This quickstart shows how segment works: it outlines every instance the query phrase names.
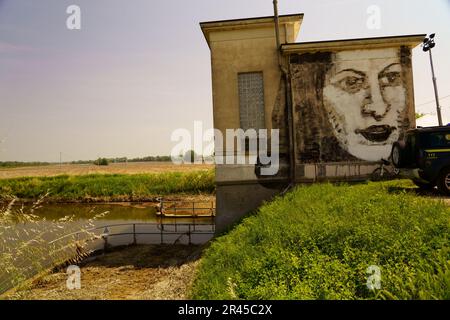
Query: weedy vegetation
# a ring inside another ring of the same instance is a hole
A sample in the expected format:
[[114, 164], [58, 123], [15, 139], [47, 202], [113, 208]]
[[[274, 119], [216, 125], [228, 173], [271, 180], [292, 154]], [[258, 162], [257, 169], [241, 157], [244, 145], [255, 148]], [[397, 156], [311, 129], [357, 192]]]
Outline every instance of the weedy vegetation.
[[47, 201], [111, 201], [115, 200], [122, 201], [134, 201], [147, 200], [153, 197], [182, 193], [193, 194], [214, 192], [214, 170], [204, 170], [206, 171], [147, 174], [128, 175], [124, 174], [100, 174], [76, 176], [63, 175], [52, 177], [29, 177], [0, 180], [0, 194], [9, 194], [21, 199], [37, 199], [42, 195], [48, 192]]
[[[94, 226], [94, 222], [109, 212], [105, 212], [94, 215], [83, 224], [78, 233], [68, 237], [63, 237], [68, 231], [68, 224], [74, 220], [75, 216], [67, 216], [56, 221], [48, 221], [38, 216], [38, 212], [48, 194], [44, 194], [29, 207], [15, 206], [18, 198], [3, 196], [3, 203], [8, 203], [0, 209], [0, 294], [13, 287], [20, 286], [29, 278], [54, 266], [64, 263], [76, 263], [91, 253], [87, 247], [89, 242], [99, 238], [99, 236], [90, 231]], [[51, 241], [48, 239], [56, 239], [62, 237], [61, 241]]]
[[[191, 294], [194, 299], [406, 299], [450, 299], [450, 209], [443, 201], [416, 196], [411, 182], [401, 181], [352, 185], [319, 184], [311, 186], [301, 186], [284, 196], [264, 205], [253, 215], [245, 219], [231, 231], [215, 240], [203, 255]], [[378, 266], [381, 272], [380, 289], [370, 290], [366, 284], [371, 274], [367, 273], [370, 266]]]

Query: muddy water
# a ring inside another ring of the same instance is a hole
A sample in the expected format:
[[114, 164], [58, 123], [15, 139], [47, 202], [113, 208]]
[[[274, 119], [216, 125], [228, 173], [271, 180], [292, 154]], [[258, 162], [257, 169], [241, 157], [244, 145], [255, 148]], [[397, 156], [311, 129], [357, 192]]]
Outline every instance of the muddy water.
[[[107, 247], [132, 244], [171, 244], [175, 243], [184, 244], [192, 243], [197, 244], [205, 243], [213, 237], [210, 233], [214, 231], [213, 221], [209, 218], [182, 218], [162, 219], [156, 215], [156, 210], [153, 204], [67, 204], [50, 205], [46, 204], [34, 211], [35, 218], [34, 222], [14, 221], [11, 226], [2, 236], [3, 247], [0, 247], [0, 254], [12, 254], [11, 264], [19, 270], [23, 270], [27, 277], [31, 276], [44, 266], [48, 268], [54, 261], [74, 255], [76, 251], [75, 242], [86, 252], [105, 248], [105, 237]], [[11, 287], [14, 273], [8, 273], [5, 269], [0, 271], [0, 293]], [[31, 241], [25, 250], [21, 248], [26, 241]], [[29, 213], [29, 208], [23, 208], [25, 213]], [[192, 233], [190, 238], [188, 234], [189, 229]], [[40, 241], [32, 241], [38, 237]], [[24, 251], [28, 253], [20, 254]]]

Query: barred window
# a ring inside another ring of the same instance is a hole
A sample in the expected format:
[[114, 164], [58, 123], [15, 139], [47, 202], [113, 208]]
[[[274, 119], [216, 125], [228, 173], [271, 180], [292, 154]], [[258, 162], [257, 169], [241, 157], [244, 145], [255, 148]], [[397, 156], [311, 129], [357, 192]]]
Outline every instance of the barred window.
[[257, 130], [265, 128], [264, 94], [264, 87], [263, 72], [253, 72], [251, 73], [239, 73], [238, 76], [239, 98], [240, 116], [240, 125], [243, 130], [253, 129]]

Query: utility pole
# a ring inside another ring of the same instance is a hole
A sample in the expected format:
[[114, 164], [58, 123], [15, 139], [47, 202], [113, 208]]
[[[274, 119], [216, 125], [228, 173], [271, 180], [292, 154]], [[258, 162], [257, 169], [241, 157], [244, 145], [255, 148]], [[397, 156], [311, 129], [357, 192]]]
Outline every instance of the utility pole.
[[62, 152], [60, 152], [60, 169], [62, 166]]
[[435, 47], [435, 43], [434, 38], [435, 38], [435, 34], [431, 34], [430, 36], [425, 38], [423, 42], [423, 51], [425, 52], [429, 52], [430, 61], [432, 74], [432, 78], [434, 87], [436, 103], [437, 113], [438, 118], [439, 126], [443, 126], [443, 124], [441, 112], [441, 106], [440, 106], [438, 90], [437, 85], [437, 80], [435, 75], [433, 59], [432, 55], [432, 51], [431, 49]]

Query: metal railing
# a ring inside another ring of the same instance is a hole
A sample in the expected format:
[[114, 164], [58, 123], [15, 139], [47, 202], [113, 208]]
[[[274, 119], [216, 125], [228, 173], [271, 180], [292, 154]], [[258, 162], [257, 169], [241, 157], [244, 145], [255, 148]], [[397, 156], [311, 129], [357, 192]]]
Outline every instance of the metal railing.
[[[172, 235], [179, 236], [175, 242], [183, 236], [188, 236], [188, 245], [192, 244], [192, 237], [196, 235], [214, 235], [215, 231], [215, 224], [187, 224], [185, 223], [181, 224], [177, 223], [167, 224], [145, 223], [133, 223], [131, 224], [120, 224], [112, 225], [96, 228], [94, 229], [97, 230], [104, 229], [101, 236], [104, 241], [106, 247], [108, 244], [108, 239], [111, 237], [123, 236], [128, 235], [133, 236], [133, 243], [131, 244], [137, 245], [137, 236], [148, 235], [159, 235], [160, 244], [164, 244], [164, 236]], [[128, 232], [110, 233], [109, 230], [114, 227], [118, 227], [120, 226], [132, 226], [132, 232]], [[155, 226], [158, 231], [148, 232], [137, 232], [136, 229], [137, 226]], [[197, 230], [198, 226], [210, 226], [212, 230]], [[175, 230], [167, 230], [167, 227], [173, 227]], [[179, 230], [180, 228], [184, 228], [188, 230]]]
[[[188, 216], [191, 217], [215, 217], [216, 212], [215, 203], [214, 201], [183, 201], [167, 200], [159, 199], [158, 209], [158, 213], [163, 216], [171, 216], [175, 217], [179, 216], [184, 217]], [[205, 207], [207, 203], [209, 206]]]
[[[80, 240], [80, 235], [87, 234], [94, 234], [102, 229], [102, 234], [83, 240], [84, 242], [94, 241], [102, 238], [106, 245], [108, 244], [108, 239], [112, 237], [123, 236], [129, 235], [133, 237], [133, 241], [132, 244], [138, 244], [137, 236], [148, 235], [159, 235], [160, 244], [164, 244], [164, 237], [169, 235], [173, 236], [176, 235], [180, 236], [177, 240], [183, 236], [188, 236], [188, 244], [192, 244], [192, 237], [198, 235], [214, 235], [215, 231], [215, 223], [208, 224], [206, 223], [195, 223], [195, 218], [193, 224], [185, 223], [129, 223], [105, 225], [100, 227], [96, 227], [68, 234], [49, 242], [50, 245], [71, 237], [78, 241]], [[110, 230], [119, 227], [131, 227], [132, 231], [112, 233]], [[136, 227], [143, 227], [141, 226], [149, 227], [153, 227], [156, 231], [138, 232]], [[199, 230], [199, 227], [209, 227], [209, 230]], [[173, 227], [173, 231], [169, 229]]]

